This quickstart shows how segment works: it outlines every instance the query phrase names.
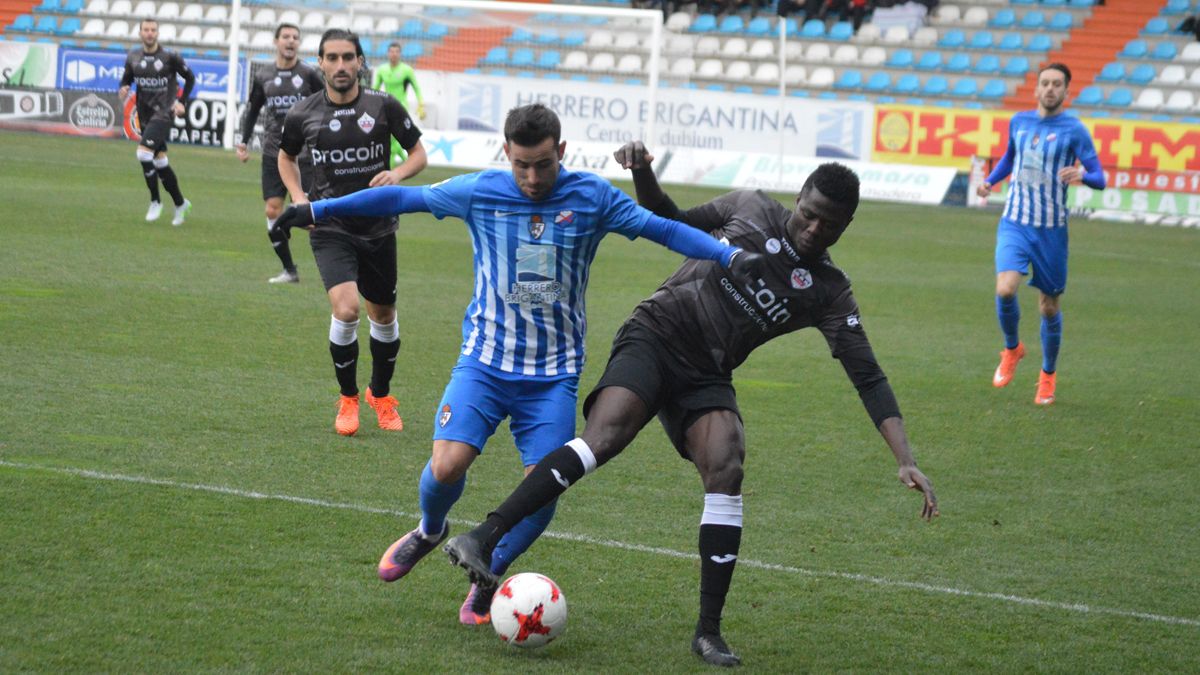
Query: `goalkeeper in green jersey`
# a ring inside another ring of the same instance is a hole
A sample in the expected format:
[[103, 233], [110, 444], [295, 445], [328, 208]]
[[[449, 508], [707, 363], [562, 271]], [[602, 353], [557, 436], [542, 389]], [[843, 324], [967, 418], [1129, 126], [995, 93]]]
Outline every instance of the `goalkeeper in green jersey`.
[[[387, 92], [397, 99], [408, 110], [412, 110], [408, 102], [407, 91], [410, 86], [417, 99], [416, 117], [423, 118], [425, 114], [421, 91], [417, 82], [414, 69], [409, 65], [401, 61], [401, 44], [394, 42], [389, 45], [387, 53], [388, 62], [376, 68], [373, 74], [371, 88]], [[391, 144], [391, 165], [396, 166], [406, 159], [406, 152], [393, 137]]]

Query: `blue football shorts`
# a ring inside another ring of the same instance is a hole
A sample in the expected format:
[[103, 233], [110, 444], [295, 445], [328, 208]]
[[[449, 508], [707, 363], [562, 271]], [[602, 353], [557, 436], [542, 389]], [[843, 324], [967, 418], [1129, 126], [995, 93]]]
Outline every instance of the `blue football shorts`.
[[1032, 267], [1032, 276], [1027, 283], [1049, 296], [1058, 296], [1065, 291], [1067, 279], [1068, 237], [1067, 227], [1042, 228], [1020, 225], [1002, 218], [998, 226], [995, 259], [995, 272], [1016, 271], [1028, 276]]
[[463, 442], [481, 450], [506, 416], [510, 419], [510, 429], [524, 466], [532, 466], [546, 455], [575, 437], [578, 375], [534, 379], [518, 374], [504, 372], [481, 365], [471, 357], [463, 356], [453, 369], [450, 380], [435, 412], [433, 439]]

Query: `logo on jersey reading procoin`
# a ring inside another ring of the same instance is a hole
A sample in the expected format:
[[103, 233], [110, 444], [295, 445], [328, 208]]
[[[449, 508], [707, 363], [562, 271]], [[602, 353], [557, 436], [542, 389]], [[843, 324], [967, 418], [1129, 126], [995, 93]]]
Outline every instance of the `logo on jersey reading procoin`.
[[813, 282], [811, 274], [808, 270], [801, 268], [795, 268], [792, 272], [790, 278], [791, 285], [796, 289], [803, 290], [812, 286]]
[[370, 133], [375, 124], [375, 119], [365, 112], [364, 112], [357, 122], [360, 128], [366, 133]]
[[563, 210], [554, 219], [555, 224], [559, 224], [563, 223], [572, 224], [574, 219], [574, 213], [570, 210]]
[[329, 123], [329, 129], [334, 132], [340, 131], [341, 126], [341, 122], [336, 119], [332, 119]]
[[780, 253], [781, 247], [779, 240], [775, 238], [771, 238], [766, 241], [765, 247], [768, 252], [772, 254]]
[[540, 239], [545, 229], [545, 224], [540, 215], [532, 215], [529, 225], [529, 232], [534, 239]]
[[294, 87], [298, 88], [303, 84], [303, 79], [300, 74], [296, 74], [292, 76], [291, 80]]
[[452, 414], [450, 405], [446, 403], [442, 408], [441, 412], [439, 416], [439, 425], [444, 428], [447, 425], [451, 418]]

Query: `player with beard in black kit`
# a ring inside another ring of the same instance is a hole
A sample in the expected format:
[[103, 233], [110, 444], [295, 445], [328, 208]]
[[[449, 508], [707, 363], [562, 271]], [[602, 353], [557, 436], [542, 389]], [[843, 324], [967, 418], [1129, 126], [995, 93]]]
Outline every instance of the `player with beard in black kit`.
[[775, 337], [808, 327], [819, 329], [856, 389], [870, 417], [896, 458], [900, 482], [923, 493], [922, 518], [938, 516], [937, 501], [930, 480], [917, 468], [893, 392], [870, 347], [847, 276], [833, 264], [826, 249], [835, 244], [851, 221], [859, 201], [859, 179], [848, 167], [834, 163], [822, 164], [808, 177], [797, 198], [793, 213], [761, 191], [737, 191], [682, 212], [661, 189], [650, 167], [653, 158], [638, 141], [616, 151], [617, 162], [632, 170], [639, 202], [663, 217], [679, 220], [763, 258], [763, 272], [750, 282], [740, 282], [710, 261], [687, 260], [651, 297], [639, 304], [617, 334], [606, 370], [584, 404], [586, 426], [581, 436], [545, 456], [503, 504], [474, 530], [449, 540], [443, 550], [479, 585], [496, 585], [490, 570], [491, 550], [508, 529], [621, 452], [656, 414], [677, 451], [697, 467], [706, 493], [698, 540], [701, 563], [699, 616], [691, 647], [706, 663], [733, 667], [741, 662], [724, 641], [719, 623], [741, 543], [744, 431], [732, 384], [732, 372], [754, 349]]

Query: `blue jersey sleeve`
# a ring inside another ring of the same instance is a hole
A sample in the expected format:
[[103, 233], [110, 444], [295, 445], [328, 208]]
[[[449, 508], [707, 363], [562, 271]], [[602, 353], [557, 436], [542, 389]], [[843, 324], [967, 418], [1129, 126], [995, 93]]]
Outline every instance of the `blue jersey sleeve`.
[[991, 173], [985, 180], [989, 185], [994, 185], [1010, 175], [1012, 171], [1015, 154], [1015, 117], [1010, 122], [1008, 143], [1004, 154], [996, 165]]
[[1091, 136], [1087, 129], [1082, 123], [1077, 121], [1078, 129], [1074, 135], [1076, 140], [1075, 154], [1082, 164], [1085, 171], [1081, 178], [1082, 182], [1089, 187], [1102, 190], [1106, 187], [1106, 180]]
[[329, 216], [375, 216], [382, 217], [405, 213], [429, 211], [423, 196], [423, 188], [404, 186], [382, 186], [363, 190], [340, 197], [320, 200], [311, 203], [314, 220], [319, 221]]
[[601, 218], [603, 225], [607, 231], [619, 233], [631, 239], [641, 235], [647, 221], [652, 214], [647, 210], [641, 207], [630, 197], [602, 179], [596, 179], [604, 185], [600, 190], [605, 206]]
[[451, 216], [466, 220], [478, 180], [482, 174], [476, 173], [460, 175], [423, 188], [425, 201], [429, 208], [429, 212], [439, 219]]

